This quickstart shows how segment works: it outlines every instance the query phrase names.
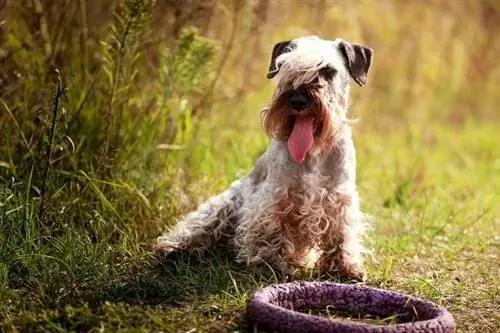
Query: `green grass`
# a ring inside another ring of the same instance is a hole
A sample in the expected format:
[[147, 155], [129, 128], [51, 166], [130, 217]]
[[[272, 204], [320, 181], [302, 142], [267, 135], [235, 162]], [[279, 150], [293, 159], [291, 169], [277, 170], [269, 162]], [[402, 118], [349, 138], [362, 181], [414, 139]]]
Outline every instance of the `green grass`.
[[[373, 250], [373, 258], [368, 258], [369, 285], [407, 292], [433, 301], [446, 307], [454, 316], [460, 332], [495, 332], [500, 326], [499, 308], [500, 304], [500, 244], [499, 231], [500, 149], [496, 141], [498, 124], [470, 121], [461, 126], [447, 126], [443, 123], [411, 125], [410, 130], [394, 128], [392, 132], [384, 132], [369, 124], [371, 116], [367, 116], [355, 129], [359, 163], [358, 182], [364, 209], [376, 218], [368, 240]], [[131, 226], [123, 232], [120, 242], [116, 243], [103, 234], [95, 235], [99, 242], [69, 230], [47, 238], [32, 239], [37, 227], [31, 207], [25, 205], [25, 200], [4, 190], [1, 195], [0, 217], [22, 221], [15, 229], [3, 235], [19, 241], [15, 245], [2, 239], [1, 255], [4, 259], [0, 268], [2, 286], [1, 297], [1, 326], [8, 331], [100, 331], [187, 332], [240, 332], [247, 324], [240, 318], [252, 290], [282, 280], [270, 271], [254, 271], [234, 264], [231, 255], [220, 251], [199, 260], [181, 254], [160, 262], [150, 254], [153, 238], [141, 242], [137, 233], [141, 226]], [[223, 161], [217, 169], [208, 167], [198, 174], [199, 180], [191, 192], [196, 194], [188, 206], [221, 189], [249, 167], [266, 142], [256, 122], [243, 131], [237, 124], [214, 134], [208, 122], [203, 137], [207, 140], [224, 145]], [[228, 118], [217, 123], [231, 123], [234, 119]], [[255, 113], [247, 115], [249, 119], [258, 118]], [[232, 141], [248, 142], [244, 147]], [[99, 215], [91, 223], [99, 224]], [[305, 279], [315, 280], [314, 273]], [[162, 226], [160, 217], [154, 223]], [[34, 252], [25, 247], [36, 247]]]
[[[459, 332], [496, 332], [500, 331], [500, 147], [498, 143], [498, 76], [500, 72], [495, 47], [500, 41], [500, 8], [496, 0], [457, 2], [335, 1], [296, 1], [293, 6], [283, 6], [277, 1], [266, 7], [266, 1], [183, 2], [138, 0], [30, 1], [0, 1], [0, 254], [0, 332], [102, 332], [236, 332], [248, 328], [241, 316], [253, 290], [283, 280], [268, 269], [252, 269], [235, 264], [231, 254], [218, 251], [201, 259], [175, 255], [161, 262], [150, 254], [156, 237], [178, 217], [247, 172], [269, 142], [259, 125], [259, 108], [271, 98], [272, 84], [264, 79], [273, 43], [309, 33], [365, 44], [375, 49], [375, 59], [366, 88], [352, 88], [352, 114], [363, 118], [354, 128], [358, 159], [358, 183], [363, 209], [375, 218], [367, 240], [374, 256], [367, 258], [368, 284], [429, 299], [446, 307], [454, 315]], [[302, 279], [317, 280], [315, 272], [304, 272]], [[201, 35], [189, 27], [198, 26]]]

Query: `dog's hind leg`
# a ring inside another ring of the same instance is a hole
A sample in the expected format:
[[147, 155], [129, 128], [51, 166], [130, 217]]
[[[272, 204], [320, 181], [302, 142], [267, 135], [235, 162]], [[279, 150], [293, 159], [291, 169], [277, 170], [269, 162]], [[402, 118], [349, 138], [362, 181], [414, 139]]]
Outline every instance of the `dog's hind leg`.
[[228, 241], [234, 232], [237, 216], [237, 212], [243, 203], [242, 187], [248, 182], [247, 178], [243, 178], [234, 182], [229, 189], [215, 196], [198, 206], [197, 210], [190, 213], [182, 220], [177, 223], [171, 230], [158, 238], [155, 250], [156, 254], [168, 254], [175, 251], [182, 251], [190, 253], [200, 253], [208, 249], [215, 247], [216, 243], [222, 245]]
[[246, 176], [234, 182], [229, 189], [211, 198], [199, 206], [196, 211], [190, 213], [181, 221], [176, 224], [172, 230], [159, 237], [155, 249], [156, 254], [167, 254], [176, 251], [184, 251], [190, 253], [200, 253], [217, 245], [225, 245], [234, 235], [235, 229], [238, 223], [240, 209], [244, 204], [245, 199], [252, 193], [267, 176], [266, 154], [263, 154], [257, 161], [252, 171]]

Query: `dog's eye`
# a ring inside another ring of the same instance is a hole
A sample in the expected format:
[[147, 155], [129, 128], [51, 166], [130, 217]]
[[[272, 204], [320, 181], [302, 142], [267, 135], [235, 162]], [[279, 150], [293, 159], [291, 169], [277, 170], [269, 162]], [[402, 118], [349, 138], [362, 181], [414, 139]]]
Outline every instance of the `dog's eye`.
[[325, 67], [320, 70], [321, 75], [327, 80], [329, 81], [329, 80], [333, 79], [333, 77], [337, 74], [337, 70], [335, 68], [331, 67]]

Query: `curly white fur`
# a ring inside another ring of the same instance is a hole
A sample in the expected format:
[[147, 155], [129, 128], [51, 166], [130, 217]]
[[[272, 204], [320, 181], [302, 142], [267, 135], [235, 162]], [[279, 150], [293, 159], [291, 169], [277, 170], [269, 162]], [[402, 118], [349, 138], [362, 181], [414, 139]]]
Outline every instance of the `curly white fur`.
[[[297, 265], [318, 265], [321, 269], [358, 279], [363, 277], [363, 254], [365, 250], [362, 244], [366, 220], [360, 210], [358, 193], [356, 189], [356, 168], [355, 149], [347, 116], [347, 103], [349, 92], [349, 71], [346, 67], [346, 60], [338, 46], [341, 40], [328, 41], [313, 36], [296, 39], [290, 44], [290, 51], [281, 55], [275, 60], [280, 68], [277, 77], [278, 83], [273, 102], [287, 91], [316, 80], [320, 84], [319, 92], [322, 103], [328, 110], [331, 126], [335, 127], [334, 142], [328, 150], [311, 151], [303, 164], [293, 163], [285, 142], [273, 139], [268, 149], [259, 159], [250, 173], [232, 184], [230, 188], [200, 205], [196, 211], [190, 213], [170, 231], [158, 238], [156, 252], [167, 253], [177, 250], [200, 252], [218, 245], [229, 245], [236, 250], [238, 260], [249, 264], [263, 262], [285, 270]], [[338, 72], [330, 82], [324, 81], [318, 73], [326, 66], [333, 68]]]

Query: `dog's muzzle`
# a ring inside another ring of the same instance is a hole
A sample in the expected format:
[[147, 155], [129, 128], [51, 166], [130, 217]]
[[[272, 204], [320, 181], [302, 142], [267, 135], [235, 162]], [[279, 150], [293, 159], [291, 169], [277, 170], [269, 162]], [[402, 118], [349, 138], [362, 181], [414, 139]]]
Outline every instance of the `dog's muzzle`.
[[307, 94], [303, 91], [299, 89], [300, 90], [294, 90], [289, 93], [287, 103], [288, 106], [293, 109], [300, 112], [301, 111], [308, 108], [310, 105], [310, 100]]

